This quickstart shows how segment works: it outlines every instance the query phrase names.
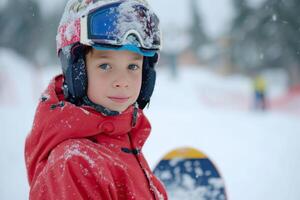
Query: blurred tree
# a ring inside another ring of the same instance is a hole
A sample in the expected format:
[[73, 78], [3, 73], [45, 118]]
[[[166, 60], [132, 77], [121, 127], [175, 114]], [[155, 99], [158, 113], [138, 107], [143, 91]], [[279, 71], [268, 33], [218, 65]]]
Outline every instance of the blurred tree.
[[190, 7], [192, 22], [190, 29], [191, 42], [190, 46], [193, 51], [197, 53], [200, 47], [204, 45], [208, 40], [208, 38], [203, 28], [202, 18], [201, 17], [199, 7], [197, 1], [198, 0], [190, 0]]
[[237, 11], [236, 19], [234, 19], [231, 33], [232, 37], [231, 49], [232, 61], [237, 65], [249, 71], [249, 69], [254, 71], [269, 68], [282, 68], [286, 70], [290, 76], [290, 85], [300, 84], [300, 18], [298, 13], [300, 8], [300, 1], [294, 0], [285, 1], [283, 0], [267, 0], [260, 6], [256, 8], [249, 7], [246, 0], [234, 0], [234, 4]]
[[55, 39], [57, 28], [62, 11], [62, 6], [46, 16], [42, 14], [37, 0], [9, 0], [5, 6], [0, 9], [0, 26], [4, 28], [0, 28], [0, 46], [11, 48], [33, 62], [37, 65], [42, 66], [49, 64], [57, 63], [58, 59], [56, 57], [56, 41]]
[[229, 34], [231, 37], [231, 57], [233, 64], [239, 67], [235, 70], [244, 70], [246, 66], [248, 69], [257, 66], [258, 58], [259, 57], [257, 49], [256, 43], [252, 41], [252, 37], [249, 36], [252, 29], [257, 26], [257, 21], [253, 18], [255, 10], [248, 5], [247, 0], [233, 0], [233, 4], [236, 11], [236, 15], [233, 21], [232, 26], [231, 33]]
[[41, 17], [39, 8], [36, 2], [32, 0], [9, 0], [5, 7], [3, 7], [1, 11], [0, 24], [1, 28], [0, 31], [0, 45], [6, 47], [12, 48], [24, 56], [29, 58], [33, 58], [36, 51], [37, 45], [41, 38], [41, 30], [39, 26], [41, 23]]
[[58, 59], [56, 53], [56, 39], [57, 29], [60, 19], [62, 11], [63, 8], [59, 8], [52, 13], [47, 16], [43, 17], [42, 23], [40, 26], [41, 30], [43, 30], [43, 34], [39, 46], [38, 44], [39, 52], [41, 52], [42, 53], [37, 53], [35, 59], [38, 60], [38, 63], [47, 64], [56, 64], [58, 63]]
[[281, 46], [280, 51], [281, 49], [281, 56], [276, 60], [280, 65], [286, 68], [289, 74], [290, 80], [290, 85], [294, 85], [299, 84], [300, 86], [300, 18], [299, 14], [300, 6], [300, 0], [291, 0], [287, 1], [281, 0], [272, 1], [268, 0], [266, 4], [273, 14], [273, 20], [276, 25], [276, 32], [278, 35], [279, 41], [280, 43], [276, 46]]

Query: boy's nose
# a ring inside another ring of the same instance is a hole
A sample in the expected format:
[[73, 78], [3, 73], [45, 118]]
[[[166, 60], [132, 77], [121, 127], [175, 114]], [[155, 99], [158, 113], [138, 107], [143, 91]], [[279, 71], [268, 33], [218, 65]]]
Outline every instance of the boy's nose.
[[127, 88], [128, 86], [128, 80], [127, 82], [124, 78], [122, 79], [121, 79], [114, 81], [113, 86], [116, 88]]

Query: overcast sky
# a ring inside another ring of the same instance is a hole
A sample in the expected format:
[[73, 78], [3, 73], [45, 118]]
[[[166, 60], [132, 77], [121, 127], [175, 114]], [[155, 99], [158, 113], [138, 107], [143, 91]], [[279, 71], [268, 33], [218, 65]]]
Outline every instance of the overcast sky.
[[[199, 0], [198, 2], [199, 8], [203, 16], [203, 22], [205, 25], [209, 34], [217, 35], [223, 31], [228, 27], [230, 20], [233, 15], [233, 9], [231, 4], [231, 0], [218, 0], [214, 1], [210, 0]], [[187, 27], [190, 21], [189, 10], [189, 0], [147, 0], [160, 18], [163, 28], [166, 26], [175, 25], [181, 27]], [[64, 6], [67, 0], [40, 0], [42, 8], [43, 13], [47, 13], [51, 12], [59, 6]]]
[[[210, 0], [200, 0], [197, 1], [204, 25], [207, 29], [207, 33], [214, 36], [219, 34], [225, 30], [229, 25], [230, 21], [233, 16], [233, 10], [231, 0], [218, 0], [214, 1]], [[190, 23], [190, 13], [189, 0], [148, 0], [152, 6], [159, 16], [161, 20], [163, 26], [174, 25], [184, 27], [188, 26]]]
[[[231, 20], [234, 16], [234, 10], [232, 4], [232, 0], [198, 0], [199, 10], [200, 10], [207, 33], [213, 36], [218, 36], [223, 32], [227, 30], [230, 25]], [[174, 26], [185, 27], [189, 25], [190, 21], [189, 7], [188, 3], [191, 2], [188, 0], [147, 0], [159, 16], [163, 27]], [[67, 0], [37, 0], [41, 3], [42, 11], [45, 15], [52, 12], [59, 7], [62, 7], [66, 4]], [[254, 7], [260, 4], [266, 0], [249, 0], [249, 3]], [[0, 7], [4, 5], [8, 0], [0, 0]]]

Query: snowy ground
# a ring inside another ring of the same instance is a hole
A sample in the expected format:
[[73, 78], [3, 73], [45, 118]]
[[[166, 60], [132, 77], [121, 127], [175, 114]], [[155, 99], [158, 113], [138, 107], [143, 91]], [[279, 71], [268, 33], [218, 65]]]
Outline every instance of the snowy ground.
[[[152, 134], [145, 146], [144, 152], [153, 168], [165, 153], [176, 147], [183, 146], [192, 146], [204, 151], [217, 165], [224, 177], [228, 195], [230, 200], [296, 200], [300, 199], [300, 192], [298, 188], [300, 184], [300, 173], [296, 170], [300, 169], [300, 116], [277, 111], [272, 111], [263, 113], [248, 110], [250, 106], [251, 84], [247, 78], [239, 77], [223, 78], [206, 71], [198, 69], [183, 67], [177, 81], [171, 79], [166, 69], [159, 70], [156, 90], [149, 109], [145, 111], [151, 122], [153, 129]], [[23, 154], [24, 142], [26, 135], [30, 129], [37, 101], [38, 95], [53, 75], [59, 72], [58, 68], [36, 72], [31, 70], [30, 65], [9, 51], [0, 49], [0, 159], [0, 200], [23, 200], [28, 199], [28, 189]], [[281, 91], [281, 85], [272, 85], [273, 94]]]

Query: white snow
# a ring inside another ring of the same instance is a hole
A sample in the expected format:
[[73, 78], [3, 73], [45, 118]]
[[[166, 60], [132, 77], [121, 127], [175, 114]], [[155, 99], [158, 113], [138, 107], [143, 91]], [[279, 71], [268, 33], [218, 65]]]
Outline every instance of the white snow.
[[67, 149], [62, 157], [66, 160], [68, 160], [72, 158], [74, 156], [82, 157], [84, 160], [88, 162], [91, 168], [94, 168], [95, 166], [95, 162], [86, 152], [82, 152], [80, 149], [80, 148], [79, 144], [75, 144], [77, 143], [73, 144], [70, 146], [65, 148]]
[[[229, 199], [245, 200], [284, 199], [294, 200], [299, 199], [300, 193], [297, 188], [300, 183], [300, 176], [297, 170], [300, 166], [300, 149], [299, 145], [300, 133], [300, 116], [291, 115], [277, 111], [271, 111], [266, 113], [250, 111], [251, 81], [244, 77], [221, 78], [208, 72], [197, 69], [181, 68], [179, 82], [172, 81], [163, 69], [158, 72], [158, 81], [150, 109], [146, 111], [152, 123], [152, 134], [144, 149], [145, 155], [149, 158], [151, 166], [155, 166], [163, 154], [179, 146], [191, 146], [202, 150], [214, 161], [224, 177]], [[218, 104], [212, 102], [208, 104], [198, 95], [206, 87], [206, 95], [210, 98], [217, 96]], [[277, 92], [281, 85], [271, 84], [269, 88]], [[228, 94], [239, 94], [233, 100]]]
[[[223, 176], [227, 191], [230, 200], [264, 200], [268, 199], [277, 200], [287, 199], [292, 200], [299, 200], [300, 192], [298, 188], [300, 184], [300, 174], [298, 170], [300, 166], [300, 116], [278, 111], [260, 112], [254, 112], [249, 109], [249, 98], [251, 94], [251, 83], [249, 79], [239, 76], [223, 78], [202, 69], [183, 66], [180, 71], [178, 81], [173, 80], [166, 69], [159, 68], [156, 89], [149, 109], [145, 111], [152, 125], [152, 133], [144, 148], [144, 153], [151, 166], [155, 166], [164, 154], [176, 147], [189, 146], [200, 149], [214, 161]], [[28, 199], [28, 189], [23, 152], [25, 138], [31, 127], [35, 109], [40, 95], [53, 75], [60, 72], [59, 68], [41, 70], [37, 72], [28, 67], [30, 63], [26, 62], [19, 56], [5, 49], [0, 50], [0, 72], [5, 77], [9, 77], [10, 81], [4, 81], [0, 83], [0, 97], [9, 96], [9, 102], [0, 102], [0, 125], [1, 129], [0, 150], [0, 200], [23, 200]], [[209, 103], [203, 100], [203, 92], [209, 100], [217, 97], [218, 101], [223, 98], [225, 102], [215, 105], [214, 101]], [[269, 89], [280, 93], [282, 86], [273, 82]], [[238, 94], [235, 98], [231, 98], [231, 94]], [[214, 184], [218, 185], [218, 181], [212, 180]], [[244, 98], [238, 98], [241, 93]]]

